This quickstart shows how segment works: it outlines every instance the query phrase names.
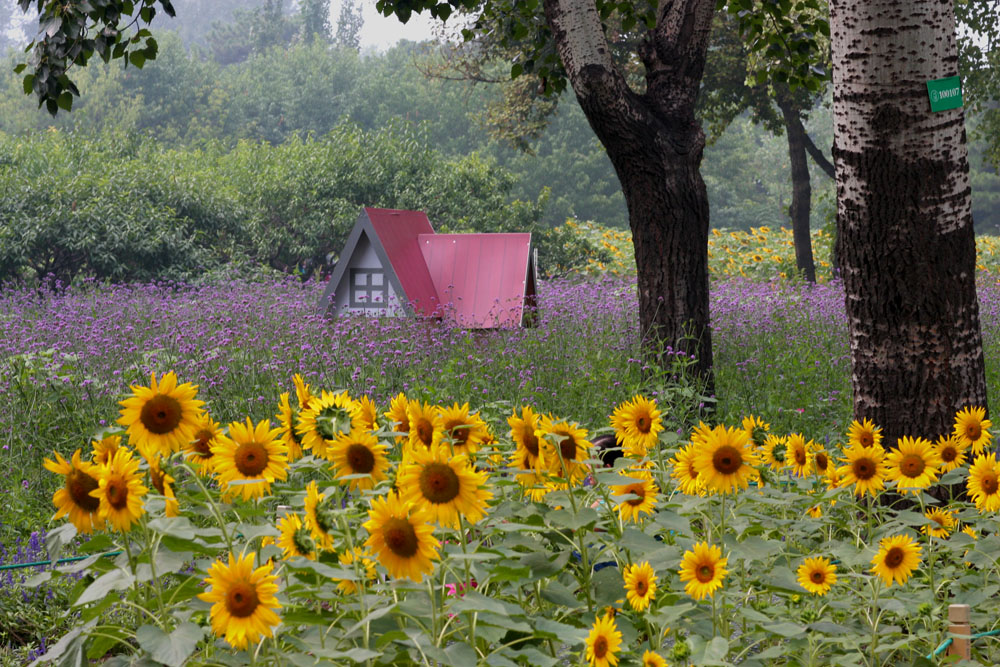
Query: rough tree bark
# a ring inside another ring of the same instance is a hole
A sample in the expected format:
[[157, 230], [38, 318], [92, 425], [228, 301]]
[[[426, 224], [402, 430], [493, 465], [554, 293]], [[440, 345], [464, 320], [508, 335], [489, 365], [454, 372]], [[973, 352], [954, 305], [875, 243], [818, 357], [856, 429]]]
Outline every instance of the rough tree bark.
[[614, 66], [594, 0], [544, 0], [545, 15], [570, 82], [589, 123], [607, 151], [621, 183], [628, 208], [637, 265], [639, 297], [639, 317], [642, 334], [662, 344], [698, 358], [694, 371], [712, 386], [712, 351], [709, 325], [707, 243], [709, 225], [707, 192], [699, 170], [706, 138], [693, 113], [706, 58], [714, 0], [681, 0], [659, 3], [656, 27], [650, 31], [639, 53], [645, 67], [646, 92], [637, 94]]
[[932, 438], [951, 431], [955, 412], [965, 405], [986, 406], [985, 374], [975, 282], [975, 244], [972, 221], [964, 115], [962, 109], [931, 113], [926, 81], [958, 74], [952, 0], [831, 0], [835, 138], [834, 151], [838, 180], [838, 249], [845, 289], [852, 358], [855, 418], [869, 418], [883, 427], [888, 447], [904, 434]]
[[786, 92], [780, 90], [776, 96], [777, 105], [781, 111], [786, 132], [790, 160], [792, 187], [792, 199], [789, 212], [791, 218], [797, 269], [808, 282], [816, 283], [815, 265], [812, 251], [810, 229], [811, 187], [806, 148], [808, 138], [802, 123], [800, 109]]

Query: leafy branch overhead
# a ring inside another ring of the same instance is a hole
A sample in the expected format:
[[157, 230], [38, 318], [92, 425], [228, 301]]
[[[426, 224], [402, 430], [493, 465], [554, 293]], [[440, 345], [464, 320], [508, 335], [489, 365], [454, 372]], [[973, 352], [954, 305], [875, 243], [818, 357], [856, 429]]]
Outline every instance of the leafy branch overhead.
[[124, 57], [126, 63], [141, 68], [147, 60], [155, 59], [159, 47], [147, 27], [160, 10], [170, 17], [176, 16], [171, 0], [18, 0], [19, 7], [27, 13], [34, 4], [38, 12], [39, 34], [25, 49], [31, 54], [27, 63], [19, 63], [14, 70], [18, 73], [27, 72], [22, 80], [25, 93], [36, 95], [40, 107], [44, 104], [50, 114], [55, 115], [59, 109], [71, 110], [74, 96], [81, 94], [68, 73], [73, 65], [85, 66], [95, 52], [106, 62]]

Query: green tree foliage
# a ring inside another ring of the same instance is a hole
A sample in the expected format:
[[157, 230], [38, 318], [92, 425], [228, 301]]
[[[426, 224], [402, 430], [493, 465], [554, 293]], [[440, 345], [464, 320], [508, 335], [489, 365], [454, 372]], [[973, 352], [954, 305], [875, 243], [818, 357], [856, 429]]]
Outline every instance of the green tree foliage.
[[361, 7], [358, 0], [342, 0], [336, 28], [335, 43], [340, 46], [358, 51], [360, 50], [360, 33], [364, 23]]
[[530, 203], [510, 199], [514, 176], [480, 155], [446, 159], [408, 124], [397, 122], [372, 133], [344, 123], [320, 139], [293, 138], [280, 145], [242, 141], [230, 149], [215, 141], [199, 149], [170, 149], [151, 139], [121, 132], [95, 137], [55, 130], [20, 139], [0, 133], [0, 191], [11, 193], [0, 201], [0, 219], [18, 223], [0, 226], [0, 281], [53, 274], [66, 281], [82, 275], [117, 280], [148, 280], [167, 277], [190, 279], [228, 262], [247, 262], [288, 272], [320, 270], [341, 249], [362, 205], [425, 210], [441, 231], [533, 231], [543, 259], [551, 264], [564, 263], [562, 239], [549, 233], [539, 221], [544, 198]]

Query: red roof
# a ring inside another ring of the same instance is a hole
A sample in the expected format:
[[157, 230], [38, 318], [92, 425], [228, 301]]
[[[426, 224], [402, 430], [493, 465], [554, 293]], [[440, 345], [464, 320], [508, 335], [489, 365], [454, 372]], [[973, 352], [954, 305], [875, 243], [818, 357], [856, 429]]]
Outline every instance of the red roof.
[[417, 211], [365, 208], [366, 213], [406, 293], [404, 298], [414, 305], [415, 310], [425, 315], [434, 315], [438, 301], [438, 295], [417, 240], [418, 235], [428, 234], [433, 235], [434, 231], [425, 213]]
[[446, 234], [423, 233], [418, 236], [419, 245], [425, 265], [443, 308], [443, 313], [463, 326], [474, 327], [500, 327], [521, 326], [530, 258], [530, 233]]

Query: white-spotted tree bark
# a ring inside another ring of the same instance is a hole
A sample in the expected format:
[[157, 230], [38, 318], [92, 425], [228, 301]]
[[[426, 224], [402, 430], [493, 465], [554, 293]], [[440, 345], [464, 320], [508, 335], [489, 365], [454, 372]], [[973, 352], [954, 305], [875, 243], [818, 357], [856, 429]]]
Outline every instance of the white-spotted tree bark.
[[903, 434], [933, 438], [951, 431], [955, 411], [965, 405], [986, 406], [985, 373], [975, 281], [975, 250], [963, 109], [931, 113], [926, 81], [956, 75], [958, 63], [952, 0], [831, 0], [831, 10], [838, 215], [838, 251], [845, 288], [853, 372], [854, 411], [857, 418], [869, 418], [883, 427], [889, 447]]

